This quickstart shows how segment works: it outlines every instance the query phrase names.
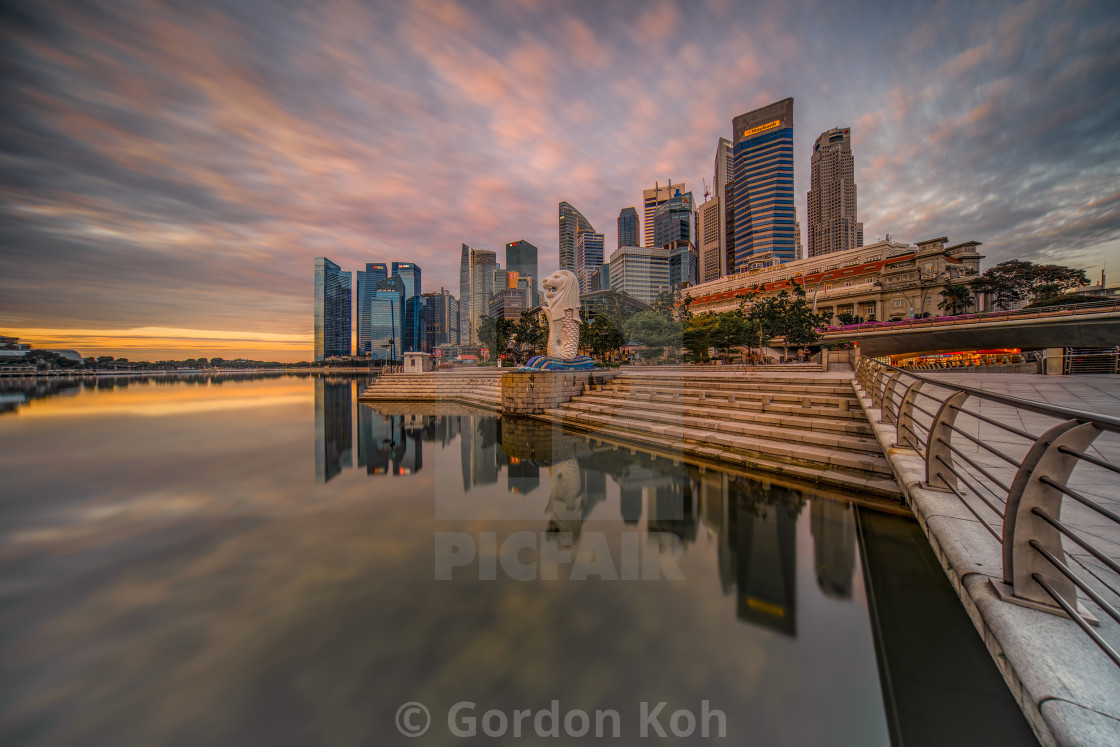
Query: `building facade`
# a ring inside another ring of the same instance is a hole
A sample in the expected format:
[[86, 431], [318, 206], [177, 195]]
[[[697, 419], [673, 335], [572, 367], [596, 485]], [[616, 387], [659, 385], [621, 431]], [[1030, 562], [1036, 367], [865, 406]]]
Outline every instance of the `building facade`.
[[675, 247], [680, 244], [691, 242], [693, 238], [692, 224], [693, 214], [693, 197], [691, 192], [684, 192], [677, 190], [674, 195], [657, 207], [653, 215], [654, 231], [654, 246], [664, 247], [669, 246]]
[[647, 304], [652, 304], [659, 294], [670, 289], [669, 280], [669, 251], [662, 247], [621, 247], [612, 254], [610, 260], [609, 278], [611, 289], [627, 294]]
[[821, 134], [815, 141], [811, 161], [811, 187], [807, 195], [807, 220], [808, 256], [812, 257], [846, 250], [862, 246], [863, 228], [857, 217], [857, 190], [854, 178], [854, 159], [851, 148], [850, 128], [835, 128]]
[[626, 207], [621, 210], [617, 222], [617, 247], [628, 246], [635, 246], [640, 245], [640, 227], [638, 214], [634, 207]]
[[717, 277], [728, 275], [732, 232], [730, 223], [728, 219], [728, 207], [727, 194], [734, 167], [733, 147], [731, 141], [721, 137], [718, 142], [714, 162], [713, 199], [718, 203], [719, 219], [719, 273]]
[[494, 271], [497, 265], [495, 252], [482, 249], [475, 249], [463, 243], [461, 253], [459, 306], [460, 310], [460, 323], [459, 332], [461, 345], [474, 345], [478, 343], [478, 324], [482, 316], [488, 313], [489, 297], [494, 289]]
[[527, 311], [532, 307], [529, 294], [525, 288], [507, 288], [497, 290], [492, 294], [488, 306], [488, 314], [495, 319], [502, 318], [515, 321], [520, 320], [522, 311]]
[[698, 285], [689, 291], [694, 300], [690, 308], [693, 313], [722, 312], [736, 309], [744, 297], [752, 292], [762, 299], [792, 289], [794, 283], [802, 286], [815, 310], [835, 315], [846, 313], [867, 320], [889, 321], [927, 314], [939, 315], [940, 291], [948, 286], [969, 282], [978, 275], [981, 257], [976, 250], [980, 242], [970, 241], [948, 247], [945, 236], [911, 245], [890, 241], [736, 274]]
[[459, 305], [457, 299], [442, 287], [439, 292], [431, 292], [423, 294], [425, 300], [426, 346], [425, 351], [434, 352], [442, 345], [459, 345]]
[[795, 229], [793, 143], [793, 98], [787, 99], [735, 117], [733, 121], [733, 174], [727, 191], [730, 251], [728, 267], [730, 273], [798, 260]]
[[722, 276], [722, 266], [721, 257], [726, 255], [721, 249], [720, 236], [721, 238], [719, 202], [715, 198], [704, 202], [697, 207], [696, 216], [697, 247], [699, 256], [699, 282], [706, 282], [715, 280]]
[[585, 293], [590, 290], [591, 277], [604, 262], [604, 255], [605, 235], [597, 232], [581, 231], [577, 237], [576, 263], [577, 269], [576, 275], [579, 283], [580, 291]]
[[677, 191], [686, 192], [688, 187], [682, 182], [674, 186], [670, 179], [669, 184], [663, 187], [655, 181], [655, 188], [643, 190], [643, 217], [644, 239], [641, 245], [646, 246], [656, 246], [653, 217], [658, 207], [668, 201]]
[[350, 356], [351, 350], [351, 272], [342, 272], [341, 267], [324, 257], [316, 257], [315, 261], [314, 282], [314, 355], [316, 362], [335, 356]]
[[370, 302], [375, 291], [376, 283], [388, 277], [388, 266], [384, 263], [366, 263], [364, 272], [360, 270], [356, 272], [357, 287], [356, 291], [357, 309], [355, 316], [357, 320], [357, 338], [356, 351], [357, 355], [370, 355], [370, 342], [371, 338], [370, 323]]
[[570, 271], [578, 277], [576, 259], [576, 244], [578, 233], [582, 231], [594, 232], [594, 228], [582, 213], [569, 203], [562, 201], [559, 205], [559, 259], [560, 269]]
[[403, 336], [401, 343], [401, 352], [421, 352], [427, 326], [422, 318], [424, 306], [422, 299], [422, 270], [417, 264], [406, 262], [392, 262], [391, 269], [392, 276], [400, 277], [403, 283], [404, 305], [404, 315], [402, 324]]
[[539, 304], [537, 288], [540, 280], [538, 272], [538, 247], [522, 239], [517, 241], [506, 244], [506, 250], [505, 262], [507, 270], [516, 272], [521, 280], [526, 280], [529, 285], [532, 305]]

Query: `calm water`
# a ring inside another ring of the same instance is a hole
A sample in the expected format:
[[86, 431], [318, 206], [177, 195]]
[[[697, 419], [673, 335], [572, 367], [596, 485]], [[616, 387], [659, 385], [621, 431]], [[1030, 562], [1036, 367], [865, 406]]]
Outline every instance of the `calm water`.
[[[529, 423], [457, 411], [371, 409], [356, 402], [356, 381], [277, 377], [254, 380], [175, 380], [76, 390], [14, 406], [0, 418], [0, 744], [210, 745], [353, 745], [473, 743], [450, 733], [447, 712], [461, 701], [457, 729], [476, 716], [477, 742], [537, 743], [533, 720], [541, 709], [585, 713], [617, 711], [622, 744], [639, 741], [643, 701], [671, 743], [702, 743], [703, 715], [715, 736], [722, 710], [729, 743], [759, 745], [874, 745], [890, 743], [857, 532], [857, 511], [850, 505], [775, 485], [601, 444]], [[401, 737], [395, 720], [408, 700], [426, 704], [433, 723], [420, 740]], [[495, 708], [509, 721], [500, 740], [483, 736], [483, 714]], [[529, 708], [522, 739], [513, 738], [514, 711]], [[691, 738], [673, 740], [673, 712], [682, 731], [695, 719]]]

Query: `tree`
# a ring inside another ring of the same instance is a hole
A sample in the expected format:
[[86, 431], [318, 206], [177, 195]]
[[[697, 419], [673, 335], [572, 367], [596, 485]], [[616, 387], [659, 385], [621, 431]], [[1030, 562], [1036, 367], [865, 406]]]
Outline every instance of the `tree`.
[[643, 347], [643, 353], [652, 357], [660, 357], [667, 349], [678, 349], [682, 343], [682, 325], [655, 310], [649, 310], [640, 312], [631, 317], [626, 324], [624, 330], [627, 338], [635, 342]]
[[837, 321], [839, 321], [841, 325], [850, 325], [862, 323], [863, 319], [860, 317], [850, 312], [841, 312], [836, 315]]
[[528, 311], [523, 311], [519, 321], [515, 324], [513, 332], [514, 338], [519, 345], [530, 348], [534, 354], [542, 354], [546, 353], [549, 330], [541, 317], [535, 316]]
[[496, 360], [498, 356], [505, 351], [514, 328], [514, 322], [503, 317], [495, 318], [485, 314], [481, 318], [478, 330], [479, 339], [482, 344], [489, 348], [491, 360]]
[[1042, 299], [1055, 297], [1070, 289], [1089, 284], [1089, 280], [1084, 270], [1051, 264], [1052, 265], [1035, 265], [1030, 272], [1034, 299]]
[[723, 353], [725, 357], [729, 355], [732, 348], [744, 345], [751, 339], [752, 326], [748, 321], [739, 311], [734, 310], [717, 314], [714, 329], [710, 337], [711, 345]]
[[804, 288], [794, 279], [792, 283], [793, 293], [783, 290], [777, 295], [755, 302], [749, 307], [748, 318], [757, 324], [759, 347], [763, 345], [764, 340], [779, 336], [784, 338], [784, 356], [788, 358], [788, 347], [792, 345], [799, 346], [814, 343], [820, 336], [817, 330], [826, 326], [828, 322], [828, 314], [824, 312], [814, 312], [807, 302]]
[[693, 316], [684, 326], [682, 334], [682, 344], [696, 360], [704, 361], [708, 360], [708, 351], [712, 344], [712, 339], [718, 324], [717, 314], [705, 313]]
[[974, 292], [988, 294], [995, 306], [1004, 310], [1028, 298], [1040, 299], [1056, 296], [1069, 289], [1088, 284], [1088, 279], [1083, 270], [1059, 265], [1036, 265], [1026, 260], [1011, 260], [994, 265], [969, 284]]
[[580, 346], [589, 349], [593, 355], [601, 359], [610, 352], [620, 349], [625, 342], [625, 338], [622, 332], [610, 320], [603, 316], [596, 316], [589, 322], [583, 322], [580, 329]]
[[950, 315], [955, 315], [964, 313], [973, 305], [972, 296], [972, 292], [968, 284], [956, 284], [949, 285], [940, 291], [940, 295], [943, 300], [938, 304], [938, 308], [945, 310]]

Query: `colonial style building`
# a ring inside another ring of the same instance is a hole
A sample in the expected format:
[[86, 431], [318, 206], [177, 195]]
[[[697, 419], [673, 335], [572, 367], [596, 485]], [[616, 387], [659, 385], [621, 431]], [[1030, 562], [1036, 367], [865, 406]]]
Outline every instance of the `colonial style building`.
[[720, 312], [735, 309], [744, 297], [753, 291], [763, 298], [791, 290], [795, 282], [804, 286], [809, 301], [816, 309], [836, 315], [843, 313], [884, 321], [923, 315], [939, 316], [940, 291], [949, 285], [968, 282], [979, 274], [980, 256], [976, 249], [981, 243], [974, 240], [946, 247], [947, 238], [939, 237], [911, 245], [889, 241], [732, 275], [698, 285], [685, 291], [694, 299], [690, 308], [693, 313]]

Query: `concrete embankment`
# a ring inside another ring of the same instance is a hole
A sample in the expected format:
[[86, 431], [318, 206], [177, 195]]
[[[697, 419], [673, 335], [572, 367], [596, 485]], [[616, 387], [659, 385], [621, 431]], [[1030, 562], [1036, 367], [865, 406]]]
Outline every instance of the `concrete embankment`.
[[[1045, 745], [1091, 745], [1120, 744], [1120, 671], [1070, 619], [1002, 601], [991, 584], [1002, 580], [1002, 546], [956, 496], [925, 487], [925, 461], [915, 450], [898, 446], [895, 426], [881, 421], [881, 410], [853, 384], [861, 407], [870, 422], [908, 503], [978, 632], [1039, 740]], [[1092, 411], [1120, 415], [1120, 379], [1109, 377], [1064, 378], [1058, 383], [1052, 377], [945, 376], [945, 380], [959, 380], [977, 388], [991, 389], [1038, 401], [1082, 409], [1091, 402]], [[1007, 436], [982, 422], [973, 436], [988, 443], [1001, 443]], [[1098, 631], [1109, 640], [1117, 638], [1116, 626], [1108, 616], [1100, 615]], [[987, 468], [1009, 484], [1008, 465], [987, 464]], [[1085, 389], [1084, 402], [1067, 401], [1072, 391], [1080, 386]], [[1084, 489], [1107, 500], [1107, 486], [1089, 486]], [[1107, 539], [1114, 528], [1101, 526], [1091, 532], [1100, 539]], [[1014, 414], [989, 411], [979, 409], [994, 418], [1018, 417]], [[1036, 424], [1017, 420], [1016, 425], [1037, 432]], [[1112, 378], [1109, 388], [1088, 380]], [[915, 641], [915, 645], [936, 645], [936, 641]], [[1120, 452], [1103, 456], [1114, 460], [1120, 458]], [[1112, 550], [1120, 546], [1108, 538]], [[1092, 558], [1082, 558], [1092, 567]]]

